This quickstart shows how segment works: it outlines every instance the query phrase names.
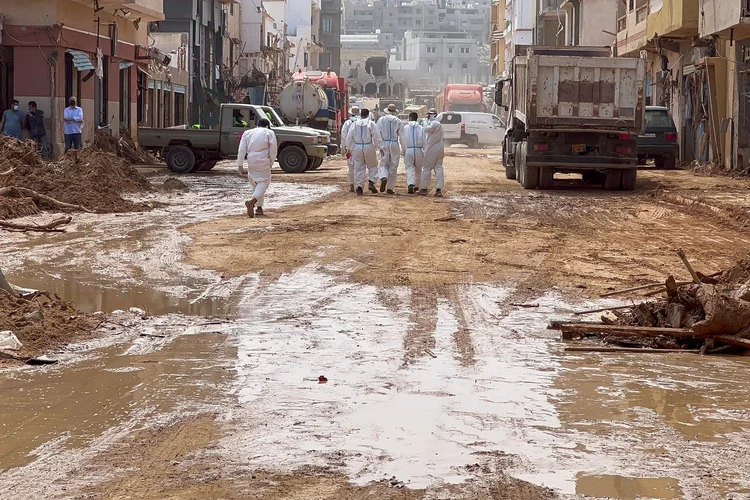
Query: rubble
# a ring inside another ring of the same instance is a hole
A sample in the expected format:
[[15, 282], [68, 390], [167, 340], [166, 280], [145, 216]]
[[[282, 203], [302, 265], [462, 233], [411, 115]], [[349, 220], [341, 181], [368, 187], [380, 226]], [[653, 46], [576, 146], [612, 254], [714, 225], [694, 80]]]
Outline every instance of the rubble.
[[[0, 195], [0, 218], [8, 219], [32, 214], [39, 209], [61, 210], [63, 205], [45, 200], [45, 196], [64, 204], [75, 205], [89, 211], [104, 213], [148, 210], [148, 206], [132, 202], [123, 198], [121, 194], [152, 190], [150, 182], [124, 159], [112, 154], [88, 148], [70, 151], [57, 162], [47, 163], [42, 159], [33, 142], [24, 142], [5, 137], [0, 137], [0, 183], [0, 189], [6, 188], [4, 196]], [[24, 188], [42, 196], [30, 201], [28, 195], [9, 188]]]
[[[670, 352], [676, 350], [690, 350], [707, 354], [718, 352], [727, 353], [740, 353], [750, 350], [750, 301], [746, 300], [750, 297], [750, 255], [731, 268], [709, 277], [697, 272], [693, 283], [679, 284], [670, 275], [659, 291], [667, 297], [628, 306], [618, 306], [582, 312], [578, 314], [608, 311], [601, 319], [601, 323], [589, 322], [552, 323], [549, 328], [561, 330], [564, 341], [576, 338], [596, 337], [604, 344], [625, 348], [630, 352], [649, 349], [657, 349], [661, 352]], [[600, 346], [587, 344], [569, 349], [573, 351], [590, 350], [595, 351], [611, 351]], [[692, 272], [692, 268], [684, 258], [686, 268]], [[623, 290], [634, 291], [645, 287]]]
[[135, 144], [127, 131], [121, 129], [119, 137], [116, 138], [109, 134], [103, 132], [97, 131], [91, 144], [91, 148], [97, 151], [113, 154], [127, 161], [129, 165], [152, 165], [158, 162], [152, 155]]

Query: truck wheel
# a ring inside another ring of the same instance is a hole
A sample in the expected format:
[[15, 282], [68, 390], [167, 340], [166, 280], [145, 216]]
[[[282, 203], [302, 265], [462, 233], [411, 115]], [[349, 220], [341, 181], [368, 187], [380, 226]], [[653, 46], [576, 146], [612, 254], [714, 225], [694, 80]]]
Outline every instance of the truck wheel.
[[507, 179], [515, 180], [516, 178], [516, 171], [514, 166], [505, 164], [505, 174]]
[[171, 171], [175, 173], [188, 173], [192, 171], [195, 166], [196, 160], [194, 153], [189, 147], [182, 145], [172, 146], [167, 152], [166, 161], [168, 166]]
[[308, 169], [306, 170], [315, 170], [317, 169], [321, 166], [323, 162], [323, 158], [315, 157], [308, 159]]
[[621, 182], [622, 178], [622, 171], [618, 169], [608, 169], [606, 171], [603, 186], [605, 190], [616, 190], [620, 189]]
[[468, 148], [473, 149], [477, 149], [479, 146], [479, 141], [477, 136], [475, 135], [468, 135], [467, 138], [466, 144]]
[[211, 161], [206, 161], [202, 163], [199, 169], [199, 171], [203, 172], [204, 171], [209, 171], [215, 167], [218, 162], [217, 160], [209, 160]]
[[636, 186], [637, 168], [633, 168], [631, 169], [623, 170], [621, 176], [622, 174], [622, 178], [621, 185], [623, 190], [630, 191], [634, 190]]
[[527, 164], [527, 143], [525, 142], [519, 146], [518, 150], [522, 160], [516, 162], [518, 168], [519, 166], [522, 173], [522, 178], [521, 183], [524, 189], [536, 189], [539, 184], [539, 167], [532, 167]]
[[279, 165], [285, 173], [302, 173], [307, 169], [308, 157], [305, 151], [298, 146], [291, 145], [286, 147], [279, 153], [278, 158]]
[[539, 175], [539, 188], [544, 190], [548, 189], [552, 189], [554, 180], [554, 172], [555, 172], [553, 167], [541, 167]]
[[514, 158], [513, 163], [516, 175], [516, 179], [519, 183], [523, 184], [523, 177], [524, 173], [523, 166], [523, 160], [520, 155], [521, 147], [521, 143], [513, 143]]

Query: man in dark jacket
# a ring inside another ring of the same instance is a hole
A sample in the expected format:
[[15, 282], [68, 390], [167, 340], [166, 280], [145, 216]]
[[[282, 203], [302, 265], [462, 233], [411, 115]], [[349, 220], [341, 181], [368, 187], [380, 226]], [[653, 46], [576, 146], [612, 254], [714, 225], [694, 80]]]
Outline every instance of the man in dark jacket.
[[44, 115], [43, 111], [37, 109], [37, 103], [34, 101], [30, 101], [28, 105], [28, 111], [25, 124], [32, 140], [38, 143], [42, 143], [43, 139], [46, 134], [44, 123]]

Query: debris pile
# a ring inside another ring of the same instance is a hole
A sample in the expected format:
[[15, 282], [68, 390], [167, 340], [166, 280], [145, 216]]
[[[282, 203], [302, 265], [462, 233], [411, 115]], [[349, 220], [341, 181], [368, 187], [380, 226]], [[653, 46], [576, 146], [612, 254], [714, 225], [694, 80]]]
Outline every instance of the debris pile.
[[126, 130], [121, 130], [118, 139], [109, 134], [97, 131], [91, 144], [91, 148], [97, 151], [109, 153], [113, 154], [125, 160], [131, 165], [152, 165], [158, 162], [152, 155], [136, 145]]
[[588, 343], [565, 349], [572, 351], [614, 351], [667, 352], [688, 350], [705, 354], [716, 353], [740, 353], [750, 350], [750, 256], [744, 258], [736, 266], [715, 275], [707, 276], [696, 272], [679, 249], [678, 254], [685, 264], [692, 277], [693, 281], [679, 283], [670, 275], [663, 284], [654, 284], [611, 293], [604, 296], [656, 288], [656, 293], [665, 295], [661, 298], [630, 306], [620, 306], [576, 313], [577, 315], [608, 311], [599, 322], [585, 322], [553, 323], [550, 328], [561, 330], [564, 341], [579, 338], [594, 337], [603, 341], [595, 345]]
[[36, 292], [24, 297], [17, 297], [0, 288], [0, 331], [11, 331], [23, 346], [19, 350], [15, 350], [11, 353], [0, 351], [0, 359], [24, 360], [64, 346], [70, 343], [84, 338], [97, 328], [100, 322], [95, 316], [87, 315], [79, 311], [72, 305], [62, 300], [58, 295], [45, 292]]
[[123, 193], [146, 191], [152, 189], [150, 182], [124, 159], [112, 154], [86, 149], [69, 151], [59, 162], [45, 163], [38, 152], [34, 143], [18, 141], [7, 137], [0, 137], [0, 218], [10, 218], [32, 214], [31, 202], [38, 208], [60, 211], [121, 212], [146, 210], [147, 206], [126, 200], [122, 197]]

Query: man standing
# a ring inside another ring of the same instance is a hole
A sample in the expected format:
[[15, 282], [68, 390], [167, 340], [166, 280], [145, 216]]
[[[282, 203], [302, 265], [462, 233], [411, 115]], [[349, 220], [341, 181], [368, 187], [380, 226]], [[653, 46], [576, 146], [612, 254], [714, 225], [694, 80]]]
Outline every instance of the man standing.
[[354, 162], [351, 151], [346, 148], [346, 141], [348, 133], [353, 123], [359, 119], [360, 109], [357, 105], [350, 108], [350, 118], [344, 122], [341, 132], [340, 141], [343, 152], [347, 160], [348, 170], [348, 174], [347, 178], [350, 188], [350, 192], [355, 192], [354, 179]]
[[63, 118], [64, 122], [65, 152], [69, 151], [71, 148], [76, 149], [80, 149], [82, 146], [82, 130], [84, 114], [81, 108], [77, 106], [77, 101], [75, 97], [70, 97], [69, 102], [69, 106], [65, 109]]
[[419, 195], [426, 196], [429, 191], [432, 171], [435, 170], [435, 177], [436, 187], [435, 196], [440, 198], [443, 194], [444, 180], [443, 162], [444, 152], [444, 143], [443, 130], [440, 121], [442, 115], [438, 115], [436, 108], [431, 108], [427, 114], [427, 123], [424, 127], [424, 157], [420, 188], [418, 192]]
[[[376, 150], [382, 150], [383, 145], [376, 125], [373, 121], [369, 119], [369, 109], [362, 109], [360, 114], [361, 119], [352, 124], [347, 136], [346, 145], [347, 151], [351, 151], [354, 162], [354, 181], [356, 188], [356, 192], [358, 196], [363, 195], [363, 190], [364, 184], [367, 174], [367, 169], [377, 168], [377, 161]], [[372, 181], [370, 181], [370, 192], [377, 192]]]
[[271, 182], [271, 168], [276, 159], [277, 153], [277, 142], [274, 132], [270, 130], [270, 122], [266, 119], [259, 119], [257, 127], [244, 132], [240, 142], [237, 165], [239, 173], [243, 175], [243, 167], [246, 155], [248, 166], [248, 179], [254, 190], [251, 199], [245, 202], [248, 216], [252, 218], [256, 215], [263, 215], [264, 195]]
[[44, 115], [43, 111], [37, 109], [37, 103], [34, 101], [30, 101], [28, 105], [28, 112], [26, 116], [26, 127], [30, 134], [31, 139], [38, 144], [41, 144], [46, 133], [44, 122]]
[[23, 126], [23, 115], [19, 110], [19, 101], [13, 100], [11, 107], [3, 112], [2, 117], [0, 120], [0, 130], [3, 135], [15, 138], [20, 140]]
[[418, 122], [418, 114], [414, 112], [409, 113], [409, 122], [401, 130], [399, 139], [404, 160], [409, 194], [416, 194], [421, 184], [421, 178], [423, 159], [423, 145], [424, 135], [423, 128]]
[[396, 182], [398, 166], [400, 159], [398, 138], [401, 131], [402, 125], [401, 121], [397, 116], [399, 112], [394, 104], [389, 104], [387, 108], [387, 113], [378, 120], [378, 129], [384, 144], [383, 150], [384, 154], [380, 158], [379, 170], [380, 182], [380, 193], [385, 192], [387, 187], [387, 194], [395, 194], [394, 190]]

